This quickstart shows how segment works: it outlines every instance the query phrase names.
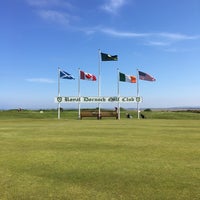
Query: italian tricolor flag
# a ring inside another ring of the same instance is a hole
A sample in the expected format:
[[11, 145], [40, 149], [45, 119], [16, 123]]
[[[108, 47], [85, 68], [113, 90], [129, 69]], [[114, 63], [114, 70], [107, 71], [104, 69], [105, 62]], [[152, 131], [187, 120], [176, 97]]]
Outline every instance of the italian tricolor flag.
[[136, 77], [137, 76], [127, 75], [123, 73], [119, 72], [119, 81], [132, 83], [136, 83]]

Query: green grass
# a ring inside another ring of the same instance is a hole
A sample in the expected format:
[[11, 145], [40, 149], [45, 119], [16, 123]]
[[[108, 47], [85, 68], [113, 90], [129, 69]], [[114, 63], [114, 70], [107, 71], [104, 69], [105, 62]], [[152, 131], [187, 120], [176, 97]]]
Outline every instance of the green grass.
[[0, 113], [0, 200], [46, 200], [63, 199], [70, 200], [135, 200], [148, 199], [163, 200], [167, 199], [194, 200], [200, 199], [200, 125], [199, 120], [194, 120], [178, 119], [174, 120], [168, 119], [148, 119], [142, 120], [121, 118], [121, 120], [110, 119], [100, 120], [87, 119], [77, 120], [73, 113], [66, 115], [61, 120], [57, 120], [54, 112], [49, 112], [47, 117], [40, 118], [41, 114], [33, 113], [19, 117], [3, 113], [4, 118]]
[[[26, 118], [33, 119], [56, 119], [58, 118], [58, 114], [56, 110], [44, 110], [41, 114], [39, 110], [24, 110], [20, 112], [16, 110], [7, 110], [5, 111], [0, 111], [0, 120], [11, 119], [28, 119]], [[200, 120], [200, 110], [199, 110], [195, 112], [193, 110], [189, 111], [158, 111], [146, 112], [142, 111], [142, 114], [144, 114], [147, 120], [148, 119], [188, 119], [192, 120], [197, 119], [195, 120]], [[64, 111], [60, 113], [61, 119], [78, 119], [78, 110], [64, 110]], [[130, 111], [122, 110], [121, 113], [121, 117], [122, 119], [126, 118], [126, 114], [128, 113], [132, 115], [133, 119], [137, 119], [137, 111]], [[96, 118], [86, 118], [92, 120], [96, 120]], [[105, 118], [102, 120], [106, 120], [110, 118]]]

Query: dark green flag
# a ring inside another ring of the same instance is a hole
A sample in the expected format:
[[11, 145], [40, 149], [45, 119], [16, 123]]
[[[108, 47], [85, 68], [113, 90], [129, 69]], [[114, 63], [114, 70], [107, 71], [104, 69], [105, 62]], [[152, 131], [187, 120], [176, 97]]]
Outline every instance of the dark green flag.
[[101, 53], [101, 60], [104, 61], [117, 61], [118, 60], [118, 56], [116, 55], [110, 55], [105, 53]]

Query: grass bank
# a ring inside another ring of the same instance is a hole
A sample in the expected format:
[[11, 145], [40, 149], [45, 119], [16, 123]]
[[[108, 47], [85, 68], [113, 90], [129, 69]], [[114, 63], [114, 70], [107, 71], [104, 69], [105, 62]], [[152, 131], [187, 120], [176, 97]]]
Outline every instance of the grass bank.
[[130, 120], [126, 119], [118, 120], [111, 119], [101, 120], [90, 120], [86, 119], [82, 120], [62, 119], [39, 119], [31, 117], [26, 119], [22, 118], [8, 118], [0, 120], [0, 199], [5, 200], [42, 200], [46, 199], [89, 200], [110, 200], [159, 199], [182, 199], [187, 200], [196, 199], [200, 199], [200, 163], [199, 159], [200, 153], [200, 127], [199, 120], [164, 120], [160, 119], [156, 120]]
[[[4, 120], [9, 119], [7, 120], [16, 119], [57, 119], [58, 115], [57, 110], [23, 110], [19, 112], [16, 110], [6, 110], [4, 111], [0, 111], [0, 120]], [[145, 119], [182, 119], [191, 120], [195, 119], [196, 120], [200, 120], [200, 110], [196, 111], [192, 110], [173, 111], [169, 111], [163, 110], [165, 111], [141, 111], [141, 112], [145, 117]], [[64, 111], [60, 113], [61, 119], [78, 119], [78, 110], [64, 110]], [[132, 119], [137, 119], [137, 111], [127, 110], [122, 110], [121, 113], [121, 119], [126, 119], [126, 118], [128, 112], [132, 117]], [[96, 118], [86, 118], [92, 120], [96, 120]], [[107, 120], [109, 118], [103, 118], [103, 120]], [[109, 119], [115, 119], [113, 118], [115, 117], [111, 118]], [[86, 119], [85, 117], [84, 120]]]

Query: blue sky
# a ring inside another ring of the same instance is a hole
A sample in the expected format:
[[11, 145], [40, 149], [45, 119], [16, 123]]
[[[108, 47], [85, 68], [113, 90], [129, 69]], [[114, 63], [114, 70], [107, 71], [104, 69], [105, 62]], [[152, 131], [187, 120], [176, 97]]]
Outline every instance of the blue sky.
[[[98, 76], [98, 49], [105, 53], [118, 56], [118, 62], [101, 62], [101, 96], [117, 96], [117, 68], [123, 73], [130, 75], [136, 75], [136, 68], [155, 77], [157, 82], [139, 81], [140, 94], [143, 98], [142, 108], [162, 107], [191, 106], [200, 106], [200, 28], [199, 24], [200, 18], [200, 0], [88, 0], [7, 0], [1, 2], [0, 11], [0, 73], [1, 77], [0, 92], [0, 109], [25, 108], [43, 109], [48, 108], [57, 108], [54, 99], [58, 92], [58, 67], [75, 76], [77, 80], [61, 80], [61, 96], [78, 96], [78, 68], [84, 71]], [[98, 82], [81, 81], [81, 96], [98, 96]], [[124, 83], [120, 82], [120, 96], [136, 96], [136, 84]], [[136, 104], [129, 105], [123, 107], [136, 107]], [[67, 108], [74, 105], [65, 105], [61, 106]]]

